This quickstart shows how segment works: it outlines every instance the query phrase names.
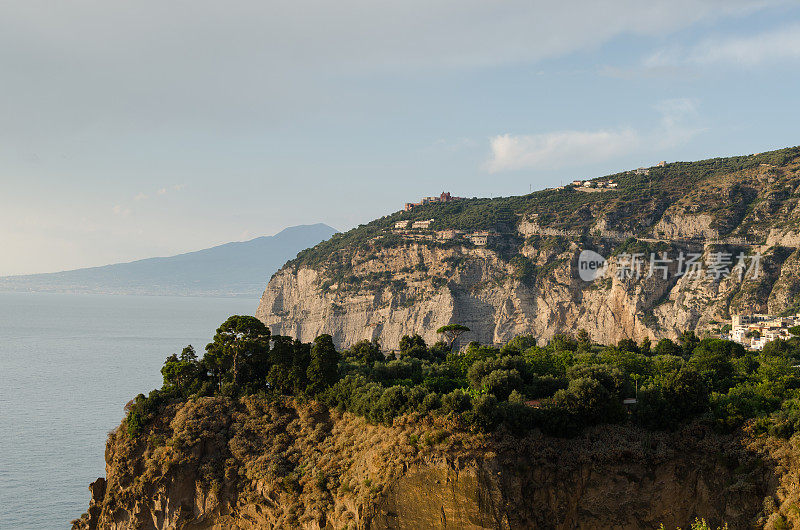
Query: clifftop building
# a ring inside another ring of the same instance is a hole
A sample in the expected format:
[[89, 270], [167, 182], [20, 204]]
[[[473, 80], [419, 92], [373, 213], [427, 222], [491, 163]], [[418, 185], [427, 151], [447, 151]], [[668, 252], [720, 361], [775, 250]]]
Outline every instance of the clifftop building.
[[435, 203], [443, 203], [465, 199], [462, 197], [455, 197], [450, 194], [450, 192], [442, 192], [439, 196], [423, 197], [420, 202], [416, 203], [406, 203], [404, 209], [406, 211], [410, 211], [416, 206]]

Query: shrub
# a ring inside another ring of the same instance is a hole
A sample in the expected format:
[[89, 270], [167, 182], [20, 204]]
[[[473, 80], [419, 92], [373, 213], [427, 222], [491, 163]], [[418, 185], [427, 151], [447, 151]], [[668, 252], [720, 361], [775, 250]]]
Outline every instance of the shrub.
[[567, 389], [557, 391], [553, 398], [554, 403], [576, 417], [582, 425], [591, 425], [603, 422], [612, 423], [621, 420], [623, 413], [622, 405], [615, 395], [611, 394], [599, 381], [589, 378], [580, 378], [571, 380]]
[[482, 385], [487, 393], [495, 395], [498, 400], [506, 400], [512, 391], [522, 388], [523, 381], [518, 370], [514, 369], [507, 370], [499, 369], [493, 371], [483, 378]]
[[465, 416], [466, 421], [470, 424], [482, 430], [489, 431], [494, 429], [501, 419], [500, 412], [498, 408], [498, 399], [491, 395], [484, 395], [478, 397], [474, 404], [473, 408]]
[[673, 356], [680, 356], [682, 352], [681, 348], [671, 340], [667, 338], [662, 338], [656, 345], [653, 351], [656, 355]]
[[442, 410], [445, 414], [450, 413], [458, 413], [466, 411], [471, 408], [471, 399], [469, 395], [465, 393], [460, 388], [442, 396], [441, 400], [442, 404]]
[[378, 400], [374, 407], [371, 415], [374, 420], [389, 425], [391, 425], [394, 418], [404, 413], [407, 409], [409, 401], [409, 388], [402, 386], [392, 386], [384, 391]]
[[442, 401], [439, 394], [435, 393], [429, 393], [423, 398], [422, 402], [419, 407], [420, 412], [424, 413], [428, 413], [438, 409], [442, 406]]

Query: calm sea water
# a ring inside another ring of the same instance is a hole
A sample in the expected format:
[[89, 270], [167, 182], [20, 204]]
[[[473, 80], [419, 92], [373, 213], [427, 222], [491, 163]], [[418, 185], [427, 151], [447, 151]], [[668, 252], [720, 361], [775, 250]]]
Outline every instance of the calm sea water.
[[160, 368], [165, 358], [190, 343], [201, 353], [219, 324], [231, 314], [253, 314], [258, 300], [238, 299], [0, 293], [0, 528], [69, 528], [69, 522], [87, 510], [89, 499], [88, 483], [105, 474], [104, 453], [106, 436], [123, 418], [123, 405], [139, 393], [145, 393], [161, 385]]

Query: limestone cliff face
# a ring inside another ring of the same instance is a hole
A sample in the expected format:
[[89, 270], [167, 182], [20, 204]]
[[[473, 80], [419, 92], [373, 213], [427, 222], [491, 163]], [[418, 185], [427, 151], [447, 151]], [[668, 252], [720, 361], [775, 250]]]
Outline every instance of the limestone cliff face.
[[649, 432], [626, 426], [597, 427], [569, 440], [533, 434], [521, 439], [501, 434], [481, 435], [460, 430], [439, 421], [424, 424], [400, 418], [391, 427], [370, 425], [349, 414], [342, 415], [314, 405], [247, 399], [237, 402], [223, 398], [202, 398], [194, 402], [171, 406], [144, 436], [132, 441], [122, 430], [111, 434], [106, 451], [107, 475], [91, 485], [92, 499], [88, 513], [73, 523], [74, 529], [217, 529], [240, 528], [377, 529], [648, 528], [685, 526], [697, 516], [733, 528], [773, 527], [777, 521], [797, 523], [797, 446], [791, 442], [722, 436], [696, 424], [672, 434]]
[[[271, 279], [263, 295], [256, 314], [274, 333], [290, 335], [306, 342], [323, 333], [331, 334], [338, 345], [344, 348], [362, 339], [379, 339], [386, 348], [396, 347], [402, 335], [418, 333], [430, 342], [437, 341], [436, 328], [449, 323], [461, 323], [473, 330], [463, 338], [488, 343], [503, 343], [517, 335], [529, 333], [545, 339], [557, 333], [586, 329], [594, 341], [612, 344], [623, 338], [674, 338], [685, 330], [709, 331], [735, 312], [780, 312], [796, 304], [800, 285], [800, 255], [795, 248], [751, 247], [748, 252], [763, 252], [759, 279], [754, 280], [743, 270], [734, 269], [729, 278], [675, 276], [677, 264], [671, 265], [666, 282], [659, 271], [647, 279], [648, 267], [643, 265], [641, 279], [618, 278], [619, 258], [612, 258], [607, 276], [588, 283], [580, 279], [577, 268], [580, 249], [574, 242], [560, 253], [526, 246], [521, 249], [544, 272], [532, 282], [517, 279], [514, 267], [491, 250], [461, 247], [445, 249], [415, 244], [384, 250], [367, 258], [354, 256], [353, 274], [364, 276], [387, 272], [393, 280], [383, 285], [359, 284], [323, 291], [324, 272], [309, 268], [280, 271]], [[720, 250], [711, 244], [689, 247], [679, 244], [668, 244], [668, 255], [696, 252], [707, 256]]]
[[[293, 261], [273, 276], [265, 289], [256, 314], [274, 333], [290, 335], [307, 342], [323, 332], [332, 335], [341, 348], [363, 339], [379, 339], [385, 348], [395, 348], [403, 335], [418, 333], [429, 342], [437, 340], [436, 328], [449, 323], [465, 324], [473, 330], [461, 339], [499, 344], [525, 332], [546, 339], [557, 333], [586, 329], [594, 341], [612, 343], [624, 338], [674, 338], [686, 329], [718, 334], [721, 322], [737, 312], [780, 312], [800, 306], [800, 161], [780, 170], [761, 167], [700, 182], [686, 194], [667, 201], [644, 189], [639, 196], [630, 191], [624, 200], [614, 193], [576, 194], [583, 205], [571, 211], [543, 200], [536, 212], [522, 210], [485, 248], [455, 241], [423, 240], [431, 233], [392, 234], [391, 219], [375, 232], [367, 245], [341, 247], [313, 263]], [[678, 276], [680, 254], [701, 254], [706, 265], [717, 252], [727, 255], [730, 277], [699, 276]], [[582, 249], [591, 249], [609, 258], [610, 268], [604, 277], [585, 283], [578, 272], [578, 257]], [[640, 253], [642, 262], [639, 279], [619, 274], [624, 254]], [[665, 281], [660, 270], [649, 270], [651, 253], [659, 257], [665, 252], [672, 261]], [[737, 268], [738, 254], [762, 255], [755, 280], [749, 259]], [[557, 223], [560, 215], [572, 223]]]

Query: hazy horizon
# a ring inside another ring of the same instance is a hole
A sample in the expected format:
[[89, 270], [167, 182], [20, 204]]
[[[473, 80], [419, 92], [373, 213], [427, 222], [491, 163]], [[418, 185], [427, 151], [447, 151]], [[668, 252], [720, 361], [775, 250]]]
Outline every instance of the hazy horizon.
[[796, 90], [800, 83], [800, 5], [786, 0], [676, 0], [596, 2], [452, 1], [371, 4], [359, 2], [202, 2], [186, 5], [148, 0], [126, 5], [87, 0], [57, 6], [37, 0], [11, 0], [0, 15], [0, 112], [5, 126], [0, 131], [0, 276], [58, 271], [172, 255], [278, 232], [283, 227], [321, 222], [343, 231], [401, 208], [403, 203], [445, 191], [464, 197], [520, 195], [580, 178], [599, 176], [659, 162], [745, 154], [798, 145]]
[[0, 274], [0, 279], [18, 276], [33, 276], [41, 274], [53, 274], [65, 272], [70, 272], [90, 268], [90, 269], [107, 267], [114, 265], [122, 265], [155, 259], [162, 259], [198, 253], [203, 251], [238, 243], [247, 243], [264, 238], [273, 238], [290, 229], [309, 226], [324, 225], [338, 232], [336, 228], [324, 223], [316, 223], [311, 225], [297, 225], [285, 227], [274, 234], [256, 236], [248, 239], [236, 241], [230, 241], [213, 244], [208, 247], [190, 250], [178, 254], [174, 254], [155, 256], [147, 256], [123, 262], [106, 263], [73, 269], [46, 271], [36, 273], [20, 274], [1, 276]]

